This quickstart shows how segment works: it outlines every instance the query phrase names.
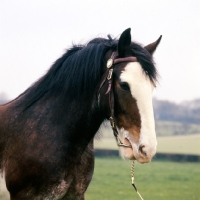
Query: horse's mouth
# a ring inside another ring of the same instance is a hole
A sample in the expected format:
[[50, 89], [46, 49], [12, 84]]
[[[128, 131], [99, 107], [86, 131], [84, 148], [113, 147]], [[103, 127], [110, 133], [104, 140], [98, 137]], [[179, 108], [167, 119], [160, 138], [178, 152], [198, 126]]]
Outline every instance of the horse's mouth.
[[155, 154], [155, 151], [153, 151], [153, 153], [148, 155], [144, 147], [146, 146], [141, 146], [141, 148], [136, 148], [138, 147], [137, 144], [134, 143], [129, 136], [125, 136], [123, 139], [124, 144], [128, 146], [129, 147], [122, 147], [122, 152], [121, 150], [122, 156], [126, 159], [132, 160], [136, 160], [140, 163], [146, 163], [150, 162], [152, 158]]
[[131, 143], [128, 138], [124, 137], [123, 141], [125, 145], [126, 145], [131, 147], [123, 147], [124, 149], [123, 150], [124, 156], [126, 159], [135, 160], [136, 158], [135, 159], [133, 148]]

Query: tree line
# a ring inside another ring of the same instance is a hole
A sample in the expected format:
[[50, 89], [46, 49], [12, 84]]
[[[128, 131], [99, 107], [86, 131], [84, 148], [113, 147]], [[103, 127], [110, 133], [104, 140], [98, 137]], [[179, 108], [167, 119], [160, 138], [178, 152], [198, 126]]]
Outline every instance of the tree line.
[[190, 123], [199, 124], [200, 126], [200, 99], [190, 100], [192, 101], [187, 101], [177, 104], [176, 103], [165, 100], [160, 100], [155, 99], [153, 100], [154, 110], [155, 120], [168, 121], [172, 121], [186, 123]]

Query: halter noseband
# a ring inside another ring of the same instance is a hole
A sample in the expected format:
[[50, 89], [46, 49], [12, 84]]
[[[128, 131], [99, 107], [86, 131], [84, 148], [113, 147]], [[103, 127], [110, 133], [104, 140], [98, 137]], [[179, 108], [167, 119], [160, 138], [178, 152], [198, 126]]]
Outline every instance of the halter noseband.
[[136, 62], [137, 60], [137, 58], [132, 56], [130, 57], [120, 58], [116, 58], [117, 54], [116, 52], [113, 52], [110, 59], [108, 59], [107, 64], [107, 68], [106, 75], [100, 86], [98, 94], [98, 103], [99, 105], [100, 97], [100, 91], [103, 86], [107, 81], [108, 83], [108, 88], [105, 94], [109, 94], [109, 101], [110, 115], [109, 119], [113, 132], [114, 135], [117, 142], [117, 145], [120, 147], [124, 147], [131, 148], [131, 145], [127, 145], [123, 143], [120, 139], [118, 135], [119, 135], [114, 118], [114, 94], [112, 85], [113, 81], [113, 73], [114, 65], [123, 62]]

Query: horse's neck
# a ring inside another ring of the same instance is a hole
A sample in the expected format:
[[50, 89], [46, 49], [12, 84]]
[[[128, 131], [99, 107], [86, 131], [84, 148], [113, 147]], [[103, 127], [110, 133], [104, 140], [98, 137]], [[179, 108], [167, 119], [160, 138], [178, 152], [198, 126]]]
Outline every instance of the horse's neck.
[[[63, 177], [64, 185], [63, 191], [65, 194], [66, 199], [84, 199], [83, 196], [86, 189], [89, 184], [92, 177], [94, 165], [93, 138], [103, 119], [98, 116], [98, 111], [90, 107], [89, 104], [81, 105], [85, 102], [80, 103], [76, 102], [66, 102], [66, 106], [61, 103], [63, 102], [55, 102], [48, 100], [45, 104], [39, 102], [34, 105], [23, 112], [20, 113], [18, 109], [13, 102], [4, 107], [0, 107], [1, 110], [0, 117], [4, 124], [2, 127], [0, 121], [0, 135], [2, 130], [11, 140], [7, 138], [3, 141], [11, 142], [6, 146], [14, 146], [22, 152], [21, 148], [26, 145], [27, 153], [31, 153], [30, 155], [26, 154], [26, 156], [29, 156], [35, 159], [37, 158], [39, 163], [45, 164], [45, 160], [39, 154], [48, 155], [44, 158], [51, 158], [50, 162], [53, 170], [58, 165], [60, 166], [59, 170], [63, 170], [63, 174], [67, 175]], [[17, 151], [12, 148], [8, 148], [7, 150], [8, 155], [5, 155], [8, 161], [10, 155], [12, 155]], [[36, 146], [33, 146], [33, 142], [37, 139]], [[62, 151], [58, 157], [58, 149]], [[46, 144], [53, 144], [51, 147]], [[6, 114], [6, 119], [2, 116]], [[56, 133], [58, 137], [54, 137]]]
[[94, 137], [104, 119], [103, 120], [103, 116], [99, 113], [98, 109], [90, 103], [82, 102], [81, 103], [77, 102], [78, 103], [71, 103], [73, 104], [68, 106], [71, 108], [67, 109], [70, 112], [65, 112], [62, 114], [66, 116], [66, 122], [68, 127], [70, 127], [72, 136], [78, 138], [87, 142], [91, 141]]
[[[67, 135], [67, 139], [75, 143], [79, 143], [83, 142], [86, 147], [93, 137], [99, 128], [103, 120], [102, 116], [92, 102], [92, 100], [83, 99], [79, 100], [70, 100], [50, 99], [44, 102], [39, 101], [26, 110], [21, 112], [22, 108], [19, 108], [15, 106], [17, 99], [11, 102], [4, 107], [4, 112], [0, 114], [1, 120], [6, 120], [6, 124], [11, 127], [18, 126], [18, 130], [23, 134], [24, 130], [31, 127], [34, 131], [43, 132], [41, 134], [46, 134], [50, 135], [52, 130], [52, 136], [57, 130], [56, 134], [60, 134]], [[36, 127], [38, 127], [38, 122], [41, 126], [37, 131]], [[20, 127], [19, 128], [19, 124], [25, 124]], [[6, 119], [4, 119], [3, 115], [6, 115]], [[53, 128], [51, 129], [47, 128], [50, 126]], [[29, 133], [32, 134], [30, 129]]]

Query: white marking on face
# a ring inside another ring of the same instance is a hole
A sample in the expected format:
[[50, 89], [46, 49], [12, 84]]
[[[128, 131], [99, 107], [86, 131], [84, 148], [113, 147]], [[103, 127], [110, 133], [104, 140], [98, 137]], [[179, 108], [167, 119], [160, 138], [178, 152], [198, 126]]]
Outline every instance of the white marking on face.
[[[146, 146], [142, 149], [148, 154], [146, 155], [150, 158], [155, 154], [156, 150], [157, 143], [155, 129], [155, 124], [153, 111], [152, 98], [152, 94], [154, 87], [149, 78], [144, 72], [141, 66], [138, 62], [131, 62], [126, 65], [120, 76], [120, 78], [122, 82], [126, 82], [129, 84], [132, 96], [136, 99], [137, 107], [138, 107], [141, 119], [141, 126], [139, 143], [137, 145], [139, 149], [140, 144]], [[125, 133], [124, 137], [128, 137], [126, 132], [123, 132]], [[128, 134], [130, 139], [132, 138], [130, 134]], [[135, 143], [134, 141], [130, 140], [131, 143]]]

